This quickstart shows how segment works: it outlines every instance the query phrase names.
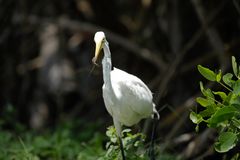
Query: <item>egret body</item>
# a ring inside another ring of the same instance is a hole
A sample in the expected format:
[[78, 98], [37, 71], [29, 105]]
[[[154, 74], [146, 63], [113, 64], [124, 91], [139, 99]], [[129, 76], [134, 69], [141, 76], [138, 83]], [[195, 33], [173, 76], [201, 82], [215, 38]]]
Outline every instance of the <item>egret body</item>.
[[121, 126], [123, 125], [127, 126], [131, 126], [138, 123], [142, 119], [147, 118], [154, 114], [156, 114], [159, 119], [159, 115], [155, 108], [155, 104], [153, 102], [153, 98], [151, 92], [145, 83], [137, 77], [133, 75], [119, 69], [115, 68], [112, 69], [111, 55], [108, 42], [107, 41], [104, 32], [96, 32], [94, 40], [96, 44], [95, 55], [92, 62], [96, 64], [96, 62], [101, 50], [103, 49], [104, 55], [102, 61], [103, 77], [104, 83], [102, 89], [103, 93], [103, 97], [106, 108], [108, 112], [113, 118], [113, 122], [121, 142]]

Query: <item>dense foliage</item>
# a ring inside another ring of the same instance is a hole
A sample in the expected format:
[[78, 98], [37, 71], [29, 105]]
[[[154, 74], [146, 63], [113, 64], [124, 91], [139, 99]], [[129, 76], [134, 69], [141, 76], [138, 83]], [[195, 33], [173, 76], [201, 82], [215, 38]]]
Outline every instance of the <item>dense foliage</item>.
[[218, 139], [215, 143], [215, 147], [216, 151], [221, 152], [226, 152], [235, 147], [240, 141], [240, 66], [238, 66], [235, 57], [232, 57], [232, 66], [234, 74], [230, 73], [222, 74], [221, 69], [216, 73], [213, 71], [198, 64], [198, 70], [207, 80], [219, 83], [223, 88], [219, 91], [214, 91], [210, 89], [205, 89], [202, 82], [200, 82], [200, 87], [203, 97], [196, 98], [197, 103], [203, 107], [197, 112], [190, 112], [190, 118], [193, 123], [197, 124], [196, 129], [198, 132], [199, 124], [204, 121], [207, 125], [207, 126], [213, 128], [217, 128], [219, 134]]

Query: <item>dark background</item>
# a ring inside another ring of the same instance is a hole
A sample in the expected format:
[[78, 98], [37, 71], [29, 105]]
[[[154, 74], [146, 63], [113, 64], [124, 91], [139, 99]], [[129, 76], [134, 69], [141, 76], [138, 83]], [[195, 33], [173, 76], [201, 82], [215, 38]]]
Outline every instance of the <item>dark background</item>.
[[[91, 60], [94, 55], [94, 49], [95, 45], [93, 39], [95, 32], [101, 30], [105, 32], [111, 48], [113, 65], [114, 66], [137, 76], [147, 84], [153, 93], [155, 102], [161, 115], [157, 130], [157, 144], [164, 147], [160, 149], [180, 154], [187, 158], [196, 157], [223, 156], [213, 152], [212, 143], [215, 138], [215, 132], [204, 127], [200, 128], [200, 133], [196, 134], [193, 125], [189, 119], [189, 112], [195, 105], [195, 97], [200, 95], [199, 84], [200, 80], [210, 87], [219, 87], [205, 81], [197, 71], [196, 66], [201, 64], [214, 70], [220, 69], [224, 72], [231, 71], [231, 56], [235, 55], [239, 61], [240, 43], [240, 2], [236, 0], [160, 0], [115, 0], [111, 1], [107, 0], [37, 0], [33, 1], [29, 0], [0, 0], [0, 118], [5, 121], [1, 128], [14, 131], [14, 124], [18, 122], [30, 130], [43, 130], [47, 128], [53, 128], [63, 120], [73, 122], [80, 119], [90, 123], [100, 122], [97, 132], [105, 132], [107, 126], [112, 125], [112, 120], [104, 107], [101, 90], [102, 84], [102, 72], [101, 67], [97, 67], [91, 72], [93, 66]], [[141, 121], [140, 125], [134, 128], [147, 134], [151, 133], [151, 120]]]

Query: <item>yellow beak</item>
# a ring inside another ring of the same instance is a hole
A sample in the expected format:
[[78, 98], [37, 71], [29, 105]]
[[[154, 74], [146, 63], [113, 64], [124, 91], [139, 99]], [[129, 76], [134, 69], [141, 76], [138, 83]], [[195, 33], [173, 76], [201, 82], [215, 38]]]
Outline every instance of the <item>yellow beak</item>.
[[92, 62], [96, 65], [98, 65], [96, 62], [102, 48], [102, 41], [100, 42], [96, 42], [95, 55], [92, 60]]

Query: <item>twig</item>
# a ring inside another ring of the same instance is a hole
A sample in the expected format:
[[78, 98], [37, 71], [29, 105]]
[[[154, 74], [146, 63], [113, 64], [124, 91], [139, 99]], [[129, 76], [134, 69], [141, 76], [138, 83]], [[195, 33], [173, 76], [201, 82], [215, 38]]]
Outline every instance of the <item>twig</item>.
[[154, 65], [161, 71], [165, 69], [166, 69], [166, 65], [164, 61], [160, 58], [159, 57], [156, 53], [152, 53], [149, 49], [143, 48], [142, 48], [135, 43], [117, 34], [110, 31], [105, 28], [99, 27], [100, 26], [95, 26], [91, 24], [78, 21], [71, 20], [66, 18], [62, 18], [58, 20], [58, 23], [61, 27], [68, 28], [73, 30], [77, 30], [86, 31], [91, 33], [95, 33], [97, 31], [101, 30], [105, 32], [109, 40], [119, 45], [138, 56], [140, 56], [144, 59], [150, 62]]
[[185, 112], [173, 127], [164, 140], [165, 144], [164, 142], [164, 147], [161, 148], [161, 150], [163, 153], [165, 149], [170, 145], [171, 145], [172, 141], [172, 139], [182, 126], [188, 117], [188, 112]]
[[[156, 104], [158, 105], [160, 100], [164, 95], [168, 86], [168, 84], [174, 76], [174, 75], [179, 64], [188, 51], [192, 48], [202, 35], [203, 34], [203, 30], [200, 30], [196, 32], [193, 37], [185, 46], [182, 50], [177, 56], [173, 62], [173, 63], [170, 64], [169, 68], [165, 71], [163, 75], [161, 75], [163, 78], [160, 85], [159, 84], [158, 90], [159, 92], [155, 98]], [[164, 74], [164, 78], [163, 76]]]
[[[175, 122], [179, 123], [179, 120], [176, 119], [180, 116], [177, 115], [181, 115], [188, 110], [193, 106], [195, 106], [193, 105], [197, 103], [195, 101], [196, 97], [200, 96], [201, 93], [199, 91], [198, 93], [187, 99], [184, 103], [180, 105], [176, 108], [175, 112], [172, 112], [164, 118], [163, 117], [163, 121], [161, 121], [161, 126], [160, 124], [159, 129], [161, 129], [167, 126], [169, 126], [173, 124]], [[179, 114], [176, 114], [177, 113]]]
[[171, 52], [175, 55], [177, 55], [179, 52], [181, 46], [182, 40], [182, 36], [180, 30], [179, 20], [178, 5], [179, 1], [177, 0], [169, 0], [170, 10], [170, 18], [168, 20], [169, 29], [168, 33], [169, 37], [169, 41], [171, 48]]
[[183, 65], [178, 73], [179, 74], [181, 75], [182, 74], [186, 73], [191, 70], [195, 70], [197, 65], [200, 64], [202, 64], [215, 58], [216, 58], [217, 55], [213, 52], [208, 52], [210, 53], [206, 53], [206, 54], [192, 60], [188, 63], [184, 64]]
[[209, 137], [211, 137], [213, 135], [214, 131], [213, 129], [208, 128], [197, 137], [190, 142], [187, 146], [185, 150], [184, 150], [182, 154], [185, 159], [189, 158], [193, 158], [195, 156], [199, 153], [203, 151], [206, 147], [207, 141], [208, 143]]
[[237, 4], [237, 0], [233, 0], [233, 3], [239, 15], [240, 15], [240, 7], [238, 3]]
[[[213, 49], [218, 55], [218, 58], [221, 64], [224, 64], [225, 60], [224, 55], [224, 46], [223, 42], [220, 37], [216, 30], [213, 26], [209, 26], [206, 19], [206, 14], [204, 8], [203, 8], [200, 0], [191, 0], [192, 3], [195, 8], [197, 14], [199, 18], [203, 28]], [[220, 5], [221, 6], [223, 6], [226, 2], [227, 1], [223, 1]]]
[[[156, 95], [155, 100], [156, 106], [159, 106], [160, 99], [163, 97], [167, 90], [168, 85], [171, 81], [175, 74], [178, 66], [179, 64], [187, 53], [195, 44], [200, 38], [203, 34], [204, 32], [204, 28], [202, 28], [197, 31], [183, 48], [179, 54], [178, 53], [175, 59], [169, 66], [161, 76], [160, 74], [157, 78], [157, 80], [161, 80], [162, 77], [162, 80], [158, 88], [158, 92], [159, 91]], [[209, 24], [212, 22], [212, 21], [223, 7], [223, 4], [220, 4], [208, 17], [208, 19], [206, 19], [206, 23]], [[150, 120], [146, 120], [144, 125], [143, 130], [145, 133], [149, 130], [150, 124]], [[181, 108], [179, 109], [181, 109], [185, 111], [185, 109]]]
[[[189, 71], [195, 67], [196, 67], [197, 64], [202, 64], [207, 62], [205, 61], [209, 61], [216, 57], [218, 54], [218, 53], [211, 51], [211, 52], [204, 54], [206, 55], [201, 56], [196, 59], [195, 59], [192, 61], [183, 65], [178, 73], [179, 74], [183, 74]], [[231, 51], [231, 49], [232, 49], [237, 46], [240, 45], [240, 39], [235, 39], [231, 41], [225, 44], [227, 45], [223, 46], [225, 47], [225, 53], [227, 53]]]
[[214, 153], [214, 150], [213, 146], [209, 146], [209, 147], [206, 152], [205, 152], [199, 156], [193, 159], [196, 160], [202, 160], [206, 157]]
[[[156, 104], [159, 104], [160, 99], [161, 99], [166, 91], [168, 84], [171, 80], [172, 79], [179, 64], [182, 60], [183, 58], [187, 53], [195, 44], [200, 38], [203, 34], [204, 33], [204, 29], [202, 26], [202, 28], [198, 30], [183, 48], [180, 53], [179, 53], [175, 59], [170, 65], [166, 71], [165, 73], [164, 71], [164, 77], [158, 89], [160, 91], [157, 95], [156, 100]], [[223, 8], [223, 4], [220, 4], [206, 20], [206, 24], [210, 24], [212, 20], [216, 17], [217, 13]]]
[[[69, 19], [70, 18], [62, 17], [58, 19], [44, 18], [40, 18], [36, 16], [32, 15], [33, 16], [28, 16], [27, 19], [30, 24], [35, 24], [35, 25], [47, 23], [51, 22], [52, 23], [56, 24], [60, 27], [63, 28], [68, 29], [75, 32], [87, 32], [93, 34], [97, 31], [101, 30], [105, 32], [109, 40], [129, 51], [137, 56], [139, 56], [144, 59], [148, 61], [157, 67], [159, 71], [162, 71], [166, 69], [166, 65], [164, 61], [158, 56], [160, 54], [154, 53], [145, 47], [141, 47], [137, 44], [117, 34], [110, 31], [105, 28], [88, 23]], [[22, 21], [22, 19], [26, 19], [27, 18], [20, 15], [14, 17], [14, 23], [17, 23]]]

